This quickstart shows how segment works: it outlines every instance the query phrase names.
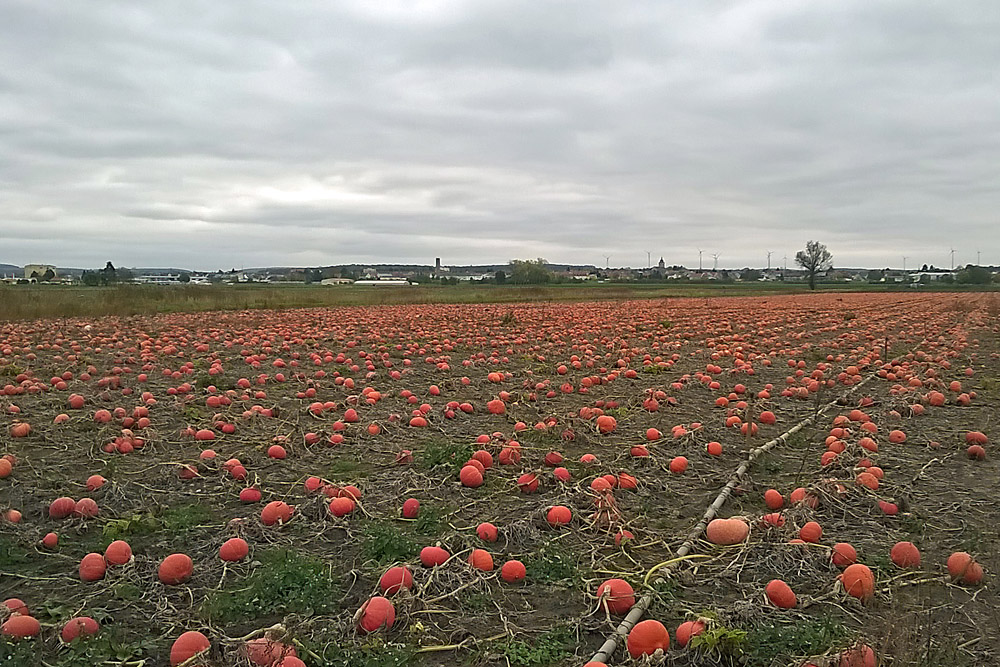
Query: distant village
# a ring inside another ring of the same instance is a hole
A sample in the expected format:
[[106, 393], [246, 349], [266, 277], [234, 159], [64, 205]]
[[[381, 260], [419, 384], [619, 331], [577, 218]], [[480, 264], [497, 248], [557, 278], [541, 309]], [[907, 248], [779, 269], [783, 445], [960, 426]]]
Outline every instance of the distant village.
[[[453, 266], [443, 265], [438, 257], [433, 265], [353, 264], [318, 267], [280, 267], [220, 270], [210, 272], [169, 269], [116, 268], [109, 262], [101, 269], [69, 269], [47, 264], [29, 264], [24, 266], [0, 265], [0, 284], [76, 284], [94, 286], [124, 283], [155, 285], [205, 285], [233, 283], [349, 285], [394, 286], [429, 284], [529, 284], [582, 282], [800, 282], [805, 280], [805, 271], [788, 267], [727, 269], [693, 269], [678, 265], [667, 266], [662, 258], [655, 266], [642, 268], [552, 264], [541, 260], [515, 260], [507, 264]], [[818, 274], [820, 283], [891, 283], [916, 285], [941, 282], [1000, 282], [1000, 267], [966, 265], [952, 269], [943, 269], [927, 264], [915, 270], [883, 269], [837, 268]], [[976, 280], [967, 280], [971, 270], [977, 270]]]

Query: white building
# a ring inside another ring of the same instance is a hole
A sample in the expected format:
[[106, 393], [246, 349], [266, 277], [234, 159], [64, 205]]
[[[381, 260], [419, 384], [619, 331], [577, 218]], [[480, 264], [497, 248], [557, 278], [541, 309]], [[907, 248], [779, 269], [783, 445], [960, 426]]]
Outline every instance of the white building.
[[28, 264], [24, 266], [24, 278], [28, 280], [38, 280], [42, 278], [47, 271], [51, 270], [55, 277], [58, 277], [56, 267], [52, 265], [34, 264]]

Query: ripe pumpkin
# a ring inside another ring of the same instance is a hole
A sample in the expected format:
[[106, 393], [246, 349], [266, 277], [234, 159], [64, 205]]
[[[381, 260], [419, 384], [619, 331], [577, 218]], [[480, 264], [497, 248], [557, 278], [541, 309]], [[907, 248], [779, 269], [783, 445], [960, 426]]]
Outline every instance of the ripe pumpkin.
[[437, 546], [429, 546], [423, 548], [420, 553], [420, 559], [423, 566], [428, 567], [432, 567], [440, 565], [447, 561], [450, 556], [449, 552], [442, 548]]
[[99, 508], [97, 504], [93, 499], [84, 497], [76, 502], [73, 512], [73, 516], [77, 517], [90, 518], [96, 517], [99, 512]]
[[274, 667], [289, 657], [297, 657], [297, 652], [295, 647], [264, 637], [260, 637], [246, 642], [245, 649], [250, 662], [259, 667]]
[[483, 484], [483, 475], [475, 466], [467, 465], [460, 470], [459, 478], [462, 485], [471, 488], [477, 488]]
[[877, 660], [874, 651], [866, 645], [861, 644], [843, 651], [840, 656], [838, 667], [877, 667]]
[[491, 572], [494, 568], [494, 562], [491, 554], [485, 550], [481, 549], [474, 549], [470, 555], [468, 561], [471, 566], [475, 569], [486, 572]]
[[799, 537], [804, 541], [810, 543], [818, 543], [822, 536], [823, 532], [820, 524], [814, 521], [809, 521], [800, 530]]
[[329, 510], [335, 517], [342, 517], [353, 512], [357, 503], [351, 498], [342, 496], [333, 499], [329, 504]]
[[617, 615], [625, 615], [635, 603], [634, 591], [630, 584], [622, 579], [615, 578], [607, 580], [598, 586], [595, 594], [601, 606], [607, 608], [609, 613]]
[[708, 525], [706, 529], [706, 536], [708, 540], [714, 544], [721, 545], [734, 545], [742, 542], [746, 539], [749, 532], [749, 527], [747, 523], [740, 519], [736, 518], [728, 519], [713, 519]]
[[381, 577], [379, 581], [379, 586], [383, 594], [391, 596], [403, 589], [411, 590], [413, 583], [413, 577], [408, 567], [404, 566], [396, 566], [388, 569]]
[[161, 563], [159, 567], [158, 574], [159, 580], [166, 585], [178, 585], [184, 583], [189, 580], [193, 572], [193, 563], [190, 557], [182, 553], [176, 553], [167, 556]]
[[868, 566], [859, 563], [855, 563], [847, 567], [840, 576], [843, 587], [848, 594], [859, 599], [864, 600], [870, 597], [874, 592], [874, 577], [872, 572]]
[[386, 597], [376, 596], [366, 602], [361, 608], [358, 613], [358, 628], [365, 632], [374, 632], [382, 628], [390, 629], [395, 621], [395, 610], [393, 605]]
[[617, 426], [617, 421], [613, 416], [607, 415], [601, 415], [595, 421], [599, 433], [604, 434], [610, 433], [616, 430]]
[[123, 565], [129, 562], [132, 557], [132, 550], [129, 544], [122, 540], [115, 540], [109, 544], [105, 552], [104, 557], [106, 561], [109, 565]]
[[41, 629], [40, 624], [36, 619], [30, 616], [17, 614], [14, 614], [0, 626], [0, 634], [10, 637], [17, 638], [25, 638], [34, 637], [39, 634]]
[[701, 634], [706, 628], [704, 622], [698, 620], [694, 621], [687, 621], [680, 624], [675, 632], [675, 640], [680, 647], [685, 647], [688, 643], [691, 637]]
[[832, 549], [831, 559], [834, 565], [841, 568], [845, 568], [850, 565], [854, 564], [857, 560], [857, 553], [854, 547], [848, 543], [836, 543]]
[[986, 435], [979, 431], [971, 431], [966, 434], [966, 443], [970, 445], [980, 445], [980, 446], [988, 444], [988, 439]]
[[774, 489], [768, 489], [764, 495], [765, 506], [772, 511], [780, 509], [784, 506], [784, 498], [781, 493]]
[[797, 600], [795, 594], [788, 584], [781, 580], [776, 579], [769, 582], [765, 589], [765, 593], [772, 604], [781, 609], [789, 609], [794, 608], [797, 604]]
[[627, 637], [626, 646], [629, 653], [634, 659], [644, 655], [651, 655], [658, 650], [667, 651], [671, 642], [667, 629], [658, 621], [651, 619], [647, 619], [636, 624], [629, 633]]
[[402, 517], [409, 519], [415, 519], [419, 516], [420, 506], [420, 501], [414, 498], [409, 498], [403, 503], [402, 510]]
[[211, 644], [207, 638], [200, 632], [194, 631], [188, 631], [179, 636], [172, 645], [170, 653], [170, 665], [174, 667], [190, 659], [196, 655], [210, 648]]
[[54, 500], [50, 505], [48, 511], [49, 517], [55, 519], [62, 519], [72, 515], [76, 507], [76, 501], [68, 497], [61, 497]]
[[106, 573], [107, 565], [103, 555], [98, 553], [90, 553], [83, 557], [79, 566], [79, 575], [81, 580], [87, 582], [97, 581], [103, 579]]
[[547, 513], [547, 521], [551, 527], [557, 527], [568, 524], [572, 521], [572, 511], [567, 507], [559, 505], [550, 508]]
[[240, 561], [248, 555], [249, 548], [246, 541], [237, 537], [235, 537], [228, 540], [220, 546], [219, 555], [221, 560], [228, 562], [233, 562]]
[[903, 541], [895, 544], [890, 551], [890, 557], [893, 563], [898, 567], [906, 569], [909, 568], [916, 568], [920, 566], [921, 558], [920, 552], [913, 543], [907, 541]]
[[986, 459], [986, 451], [981, 445], [975, 444], [971, 445], [967, 448], [967, 455], [970, 459], [975, 460], [982, 461]]
[[971, 555], [966, 552], [955, 552], [947, 559], [947, 566], [949, 573], [953, 579], [962, 583], [974, 585], [981, 582], [983, 575], [983, 571], [981, 566], [975, 561]]
[[20, 598], [9, 598], [3, 602], [3, 606], [11, 613], [20, 614], [26, 616], [30, 616], [29, 610], [25, 603]]
[[518, 478], [517, 483], [518, 488], [522, 493], [529, 494], [533, 493], [538, 489], [539, 483], [539, 477], [534, 473], [525, 473]]
[[261, 519], [263, 524], [269, 526], [286, 522], [292, 517], [293, 508], [287, 504], [281, 501], [272, 501], [263, 508], [261, 514]]
[[508, 583], [516, 583], [522, 581], [526, 575], [526, 569], [522, 562], [517, 560], [511, 560], [504, 563], [501, 569], [501, 578]]
[[477, 526], [477, 534], [480, 539], [487, 542], [496, 542], [498, 538], [498, 529], [492, 523], [484, 522]]
[[77, 617], [68, 621], [64, 626], [61, 632], [61, 637], [63, 642], [70, 642], [79, 637], [85, 637], [97, 634], [100, 629], [98, 622], [92, 618], [88, 617]]

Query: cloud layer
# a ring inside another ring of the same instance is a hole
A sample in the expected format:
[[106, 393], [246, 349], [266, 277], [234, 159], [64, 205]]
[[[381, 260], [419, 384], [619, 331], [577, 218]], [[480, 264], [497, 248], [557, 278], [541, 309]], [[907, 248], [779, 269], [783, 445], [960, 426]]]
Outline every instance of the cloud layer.
[[1000, 4], [989, 0], [948, 3], [768, 0], [736, 3], [447, 1], [261, 2], [119, 2], [55, 3], [7, 0], [0, 11], [0, 262], [72, 265], [182, 266], [196, 269], [361, 262], [490, 263], [537, 255], [561, 262], [644, 266], [647, 257], [696, 266], [699, 247], [729, 267], [782, 262], [812, 237], [827, 243], [839, 266], [940, 265], [977, 261], [1000, 263]]

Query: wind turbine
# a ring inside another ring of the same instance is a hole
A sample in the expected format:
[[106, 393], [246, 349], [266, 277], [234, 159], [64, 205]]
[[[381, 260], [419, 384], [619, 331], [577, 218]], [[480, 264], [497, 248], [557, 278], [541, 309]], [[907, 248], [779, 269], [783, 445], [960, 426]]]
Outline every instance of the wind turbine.
[[773, 253], [773, 251], [767, 251], [767, 266], [768, 272], [771, 268], [771, 257]]
[[698, 247], [699, 261], [699, 272], [703, 271], [702, 266], [702, 258], [703, 250], [699, 248]]
[[651, 255], [650, 251], [647, 250], [647, 268], [651, 268]]
[[610, 268], [609, 267], [610, 256], [604, 256], [606, 260], [606, 269]]
[[981, 253], [978, 249], [977, 252], [977, 266], [981, 266]]
[[903, 260], [903, 271], [905, 274], [906, 270], [906, 264], [908, 257], [909, 256], [902, 256]]
[[951, 270], [954, 271], [954, 259], [955, 249], [951, 247], [950, 251], [951, 259]]
[[713, 271], [714, 273], [717, 269], [717, 262], [719, 255], [719, 253], [715, 253], [711, 255], [713, 258]]

